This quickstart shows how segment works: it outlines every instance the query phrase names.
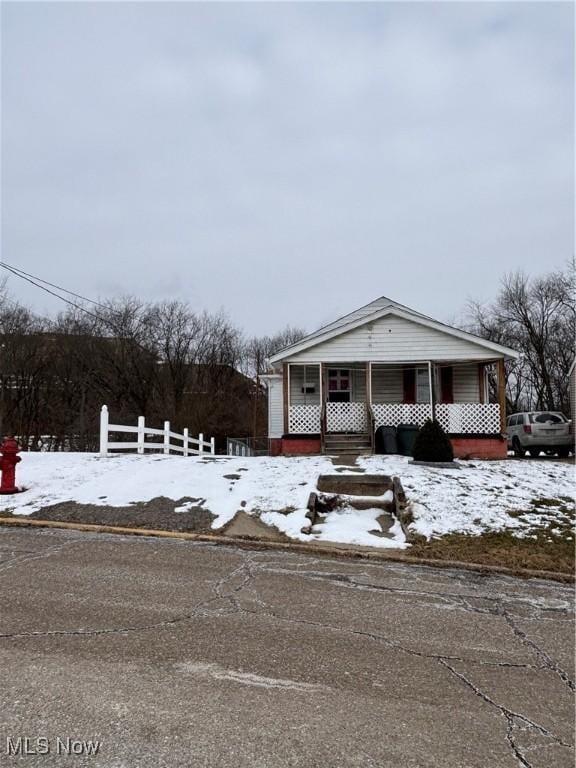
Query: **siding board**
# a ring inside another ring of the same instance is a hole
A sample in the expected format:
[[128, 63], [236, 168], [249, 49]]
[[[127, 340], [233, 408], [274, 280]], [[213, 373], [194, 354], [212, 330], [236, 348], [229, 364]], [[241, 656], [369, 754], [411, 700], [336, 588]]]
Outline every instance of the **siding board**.
[[273, 438], [282, 437], [284, 432], [283, 397], [283, 379], [279, 377], [277, 378], [270, 378], [267, 383], [268, 389], [268, 437]]
[[462, 359], [485, 360], [491, 356], [486, 349], [468, 341], [396, 316], [389, 316], [367, 324], [305, 350], [289, 358], [290, 362], [330, 362], [335, 363], [377, 361], [412, 362], [428, 360], [455, 360]]

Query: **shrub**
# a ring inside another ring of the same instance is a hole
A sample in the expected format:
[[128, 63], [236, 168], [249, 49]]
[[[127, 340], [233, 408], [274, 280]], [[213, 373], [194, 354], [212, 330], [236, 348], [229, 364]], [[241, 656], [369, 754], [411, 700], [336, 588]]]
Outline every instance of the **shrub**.
[[450, 462], [454, 459], [452, 444], [439, 423], [435, 420], [427, 420], [419, 431], [415, 439], [413, 450], [413, 458], [418, 461], [437, 462]]

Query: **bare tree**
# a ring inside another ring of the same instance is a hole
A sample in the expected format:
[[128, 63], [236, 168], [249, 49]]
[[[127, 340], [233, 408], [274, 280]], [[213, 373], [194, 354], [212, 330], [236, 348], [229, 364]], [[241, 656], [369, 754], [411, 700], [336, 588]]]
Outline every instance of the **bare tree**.
[[496, 301], [486, 306], [476, 303], [471, 304], [472, 329], [485, 338], [512, 347], [521, 353], [520, 361], [507, 365], [507, 397], [509, 410], [542, 409], [559, 409], [569, 413], [568, 372], [574, 357], [574, 342], [576, 331], [576, 308], [574, 294], [574, 271], [571, 267], [564, 271], [553, 272], [533, 279], [521, 272], [505, 275]]
[[297, 342], [305, 336], [305, 332], [298, 328], [287, 326], [285, 329], [272, 336], [253, 337], [244, 344], [243, 353], [243, 368], [246, 374], [254, 378], [255, 383], [253, 401], [252, 436], [256, 438], [260, 429], [258, 416], [260, 409], [260, 403], [264, 395], [259, 377], [268, 370], [268, 360], [277, 351]]

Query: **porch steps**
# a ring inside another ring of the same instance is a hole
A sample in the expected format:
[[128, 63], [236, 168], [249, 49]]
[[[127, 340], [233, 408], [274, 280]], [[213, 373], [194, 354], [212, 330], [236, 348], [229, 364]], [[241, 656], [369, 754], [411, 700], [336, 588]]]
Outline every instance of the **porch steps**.
[[326, 433], [324, 440], [324, 453], [329, 455], [333, 454], [337, 455], [344, 454], [370, 454], [372, 451], [371, 441], [369, 433]]

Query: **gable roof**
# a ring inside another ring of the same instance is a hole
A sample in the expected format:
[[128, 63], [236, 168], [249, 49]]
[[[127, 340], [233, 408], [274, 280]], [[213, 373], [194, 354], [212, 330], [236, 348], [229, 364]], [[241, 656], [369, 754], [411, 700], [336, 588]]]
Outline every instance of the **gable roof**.
[[471, 333], [453, 327], [422, 314], [388, 298], [383, 296], [315, 331], [299, 341], [280, 350], [270, 357], [269, 363], [273, 364], [311, 347], [315, 346], [363, 325], [387, 316], [392, 315], [422, 325], [475, 344], [501, 356], [516, 359], [520, 353], [510, 348], [490, 341]]

